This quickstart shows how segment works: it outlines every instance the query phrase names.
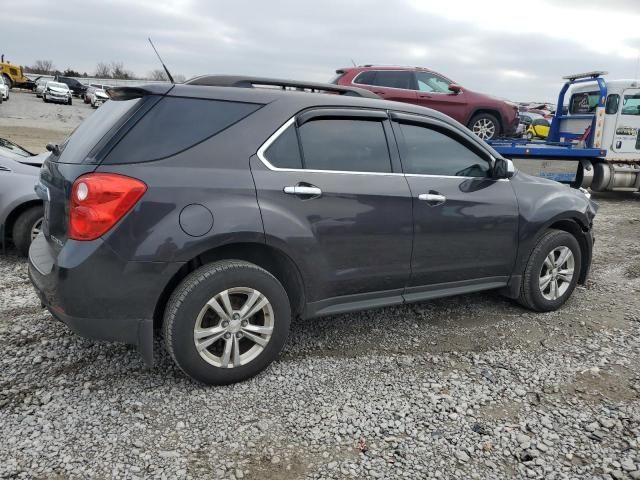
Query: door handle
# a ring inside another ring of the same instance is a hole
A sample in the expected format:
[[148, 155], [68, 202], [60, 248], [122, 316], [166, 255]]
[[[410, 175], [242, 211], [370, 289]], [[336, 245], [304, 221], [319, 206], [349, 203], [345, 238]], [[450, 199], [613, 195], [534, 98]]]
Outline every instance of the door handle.
[[419, 98], [423, 98], [430, 99], [432, 98], [432, 96], [427, 94], [418, 94]]
[[284, 186], [284, 193], [293, 195], [302, 196], [314, 196], [316, 197], [321, 195], [322, 193], [321, 189], [315, 186], [309, 185], [297, 185], [293, 186]]
[[419, 194], [418, 199], [422, 201], [426, 201], [429, 205], [434, 206], [442, 204], [446, 202], [446, 197], [443, 195], [435, 193], [429, 193], [425, 194]]

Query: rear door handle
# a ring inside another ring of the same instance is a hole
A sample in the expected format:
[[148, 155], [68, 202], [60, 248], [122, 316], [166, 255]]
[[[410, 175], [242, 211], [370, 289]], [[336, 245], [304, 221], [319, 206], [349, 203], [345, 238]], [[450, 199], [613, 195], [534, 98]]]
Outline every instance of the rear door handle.
[[443, 195], [435, 193], [429, 193], [425, 194], [419, 194], [418, 199], [422, 201], [426, 201], [429, 205], [434, 206], [442, 204], [446, 202], [446, 197]]
[[293, 186], [284, 186], [284, 193], [293, 195], [302, 196], [314, 196], [316, 197], [321, 195], [322, 193], [321, 189], [315, 186], [309, 185], [297, 185]]

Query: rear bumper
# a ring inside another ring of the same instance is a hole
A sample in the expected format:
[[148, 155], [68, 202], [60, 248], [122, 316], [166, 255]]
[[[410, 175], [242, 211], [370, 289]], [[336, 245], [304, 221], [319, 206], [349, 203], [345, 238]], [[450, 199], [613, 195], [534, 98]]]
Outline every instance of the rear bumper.
[[121, 342], [136, 345], [147, 363], [152, 362], [153, 320], [156, 307], [165, 287], [183, 263], [131, 262], [122, 260], [101, 240], [90, 242], [76, 242], [69, 240], [59, 252], [40, 234], [32, 243], [29, 253], [29, 277], [43, 305], [58, 319], [79, 335], [91, 339]]

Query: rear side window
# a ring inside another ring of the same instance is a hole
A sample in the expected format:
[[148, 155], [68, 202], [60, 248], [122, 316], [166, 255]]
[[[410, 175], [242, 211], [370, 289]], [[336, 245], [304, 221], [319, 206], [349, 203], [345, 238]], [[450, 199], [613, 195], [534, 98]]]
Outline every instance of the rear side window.
[[622, 112], [621, 110], [622, 115], [636, 115], [634, 116], [640, 115], [640, 94], [633, 95], [624, 95], [622, 106]]
[[400, 142], [401, 159], [405, 173], [412, 174], [447, 176], [482, 177], [488, 177], [490, 170], [490, 165], [488, 161], [455, 138], [441, 131], [427, 127], [408, 124], [398, 124], [404, 141]]
[[383, 125], [378, 121], [371, 121], [344, 119], [333, 119], [329, 120], [315, 120], [306, 123], [299, 128], [300, 141], [302, 148], [304, 165], [305, 169], [365, 172], [391, 172], [391, 164], [389, 151]]
[[265, 155], [268, 161], [277, 168], [291, 168], [298, 169], [302, 168], [302, 163], [297, 136], [295, 128], [292, 124], [278, 137], [266, 151]]
[[125, 101], [108, 101], [84, 121], [79, 126], [69, 138], [60, 146], [61, 154], [56, 161], [60, 163], [66, 163], [79, 164], [84, 162], [93, 148], [116, 124], [123, 117], [136, 108], [140, 103], [142, 99], [134, 99]]
[[409, 89], [414, 89], [414, 81], [413, 73], [409, 71], [391, 71], [382, 70], [378, 71], [370, 71], [364, 72], [358, 75], [353, 83], [375, 86], [378, 86], [390, 88]]
[[[165, 97], [146, 114], [126, 135], [109, 154], [105, 162], [112, 164], [145, 162], [169, 157], [187, 149], [215, 135], [254, 112], [263, 105], [258, 104], [187, 98], [175, 97]], [[101, 106], [98, 112], [105, 107]], [[118, 102], [107, 102], [109, 104]]]

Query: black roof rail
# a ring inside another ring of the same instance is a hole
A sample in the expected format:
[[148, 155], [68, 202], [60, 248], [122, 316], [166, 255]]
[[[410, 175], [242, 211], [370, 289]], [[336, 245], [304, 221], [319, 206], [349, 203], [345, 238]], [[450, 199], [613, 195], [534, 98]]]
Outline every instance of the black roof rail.
[[380, 97], [374, 93], [365, 89], [354, 87], [349, 87], [326, 83], [279, 79], [260, 77], [255, 77], [228, 75], [203, 75], [186, 81], [185, 84], [190, 85], [215, 86], [226, 87], [253, 88], [262, 86], [273, 87], [279, 87], [284, 90], [288, 89], [293, 89], [301, 91], [322, 92], [333, 93], [348, 96], [354, 96], [379, 99]]

